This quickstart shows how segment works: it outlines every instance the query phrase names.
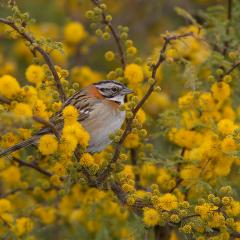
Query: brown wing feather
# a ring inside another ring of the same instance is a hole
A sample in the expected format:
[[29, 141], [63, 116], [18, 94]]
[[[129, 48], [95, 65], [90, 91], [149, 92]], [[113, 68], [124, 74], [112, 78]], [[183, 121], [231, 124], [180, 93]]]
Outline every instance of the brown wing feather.
[[[88, 89], [83, 89], [67, 99], [60, 110], [50, 118], [50, 122], [52, 122], [57, 130], [61, 131], [62, 130], [64, 121], [62, 113], [64, 108], [69, 105], [72, 105], [78, 109], [79, 114], [78, 121], [81, 122], [88, 118], [90, 113], [93, 109], [94, 104], [95, 104], [100, 101], [99, 99], [89, 95], [89, 89], [87, 88]], [[50, 128], [43, 128], [37, 133], [40, 135], [52, 132]]]

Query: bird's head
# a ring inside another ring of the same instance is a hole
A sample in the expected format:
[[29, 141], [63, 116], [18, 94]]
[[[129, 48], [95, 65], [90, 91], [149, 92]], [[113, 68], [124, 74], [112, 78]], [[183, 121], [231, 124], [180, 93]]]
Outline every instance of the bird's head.
[[129, 94], [133, 93], [133, 91], [125, 86], [125, 85], [117, 81], [113, 80], [105, 80], [94, 84], [95, 86], [98, 90], [101, 95], [107, 99], [118, 103], [121, 104], [123, 104], [126, 96]]

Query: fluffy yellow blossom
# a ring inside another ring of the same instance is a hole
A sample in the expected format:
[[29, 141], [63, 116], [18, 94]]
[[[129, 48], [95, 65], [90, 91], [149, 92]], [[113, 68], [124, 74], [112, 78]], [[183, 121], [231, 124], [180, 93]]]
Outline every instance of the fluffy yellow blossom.
[[82, 126], [79, 122], [75, 122], [74, 124], [69, 125], [65, 125], [63, 129], [63, 135], [62, 133], [63, 138], [69, 136], [76, 138], [77, 142], [83, 147], [87, 147], [90, 139], [90, 135], [88, 133]]
[[128, 66], [127, 64], [124, 74], [125, 76], [128, 80], [130, 84], [134, 86], [134, 85], [139, 83], [143, 81], [144, 77], [142, 68], [139, 65], [135, 64], [129, 64]]
[[134, 133], [130, 133], [126, 138], [124, 144], [125, 147], [128, 148], [137, 148], [139, 145], [139, 137], [138, 135]]
[[231, 91], [230, 87], [227, 83], [223, 82], [218, 82], [220, 83], [214, 83], [211, 88], [212, 94], [213, 92], [213, 96], [216, 100], [220, 101], [223, 101], [227, 99], [230, 95]]
[[227, 137], [223, 139], [221, 143], [221, 148], [223, 152], [228, 152], [235, 151], [237, 147], [237, 146], [235, 142], [232, 137]]
[[66, 170], [63, 164], [59, 162], [56, 162], [54, 166], [53, 167], [53, 173], [54, 173], [61, 176], [65, 174], [66, 172]]
[[159, 112], [160, 112], [165, 109], [170, 105], [170, 100], [169, 96], [165, 93], [161, 92], [162, 93], [153, 92], [149, 98], [146, 102], [144, 110], [148, 113], [155, 116], [158, 116]]
[[32, 111], [31, 107], [27, 104], [23, 103], [18, 103], [14, 106], [13, 111], [13, 112], [17, 117], [21, 118], [26, 117], [32, 117]]
[[29, 66], [26, 71], [25, 76], [26, 74], [26, 79], [30, 82], [35, 83], [37, 85], [41, 84], [45, 77], [45, 73], [43, 68], [42, 67], [38, 65], [33, 64]]
[[68, 155], [72, 155], [77, 146], [78, 142], [75, 136], [71, 135], [63, 135], [61, 138], [61, 143], [60, 141], [59, 147], [60, 151]]
[[157, 178], [157, 182], [159, 185], [160, 189], [167, 190], [172, 189], [175, 185], [176, 183], [174, 178], [172, 178], [172, 177], [165, 169], [161, 168], [159, 171], [158, 177]]
[[225, 135], [232, 134], [235, 129], [237, 128], [233, 121], [229, 119], [223, 119], [219, 121], [217, 125], [218, 130], [221, 134]]
[[87, 34], [82, 24], [78, 22], [71, 22], [66, 25], [65, 24], [64, 31], [64, 37], [65, 41], [71, 44], [76, 44], [80, 42], [85, 38], [86, 38]]
[[73, 210], [70, 216], [70, 219], [69, 219], [71, 223], [79, 222], [82, 223], [84, 222], [85, 214], [84, 210], [80, 209], [77, 209]]
[[60, 187], [62, 184], [62, 180], [61, 182], [60, 176], [56, 175], [52, 175], [50, 178], [51, 185], [52, 184], [54, 185], [52, 186]]
[[46, 207], [39, 207], [35, 209], [35, 213], [41, 220], [44, 224], [50, 224], [54, 223], [54, 222], [56, 218], [56, 210], [54, 208]]
[[19, 236], [23, 236], [23, 235], [28, 233], [31, 232], [34, 226], [34, 224], [30, 218], [25, 217], [21, 217], [16, 220], [16, 230], [15, 230], [17, 235]]
[[143, 109], [139, 109], [139, 110], [136, 115], [136, 117], [139, 121], [139, 122], [143, 124], [146, 120], [146, 115]]
[[194, 102], [195, 98], [194, 93], [192, 92], [188, 92], [188, 93], [184, 95], [178, 99], [178, 104], [181, 109], [192, 107], [193, 107]]
[[48, 112], [46, 110], [46, 106], [43, 101], [38, 99], [36, 102], [34, 102], [32, 109], [34, 117], [35, 116], [37, 116], [44, 119], [48, 120]]
[[58, 144], [57, 140], [55, 136], [51, 134], [47, 134], [47, 135], [42, 136], [39, 141], [39, 145], [38, 148], [40, 152], [44, 155], [48, 155], [52, 154], [56, 152], [58, 148]]
[[229, 217], [233, 217], [238, 216], [240, 215], [240, 202], [238, 201], [231, 201], [231, 203], [227, 206], [226, 207], [226, 212]]
[[203, 219], [205, 219], [209, 217], [209, 214], [213, 214], [211, 213], [219, 208], [218, 207], [212, 204], [206, 203], [204, 203], [204, 204], [196, 206], [195, 208], [195, 212], [200, 215]]
[[21, 177], [21, 173], [18, 167], [14, 166], [11, 166], [9, 167], [0, 173], [0, 177], [6, 182], [6, 185], [10, 186], [14, 186], [20, 183]]
[[71, 124], [76, 122], [78, 117], [78, 112], [76, 108], [74, 106], [70, 105], [66, 107], [65, 107], [63, 111], [63, 115], [65, 124]]
[[12, 98], [12, 97], [17, 95], [21, 89], [19, 84], [15, 78], [9, 75], [2, 75], [4, 76], [0, 77], [0, 95], [1, 95], [8, 98]]
[[82, 66], [80, 67], [73, 67], [70, 74], [71, 74], [71, 78], [72, 78], [74, 82], [76, 82], [80, 84], [80, 87], [84, 87], [90, 84], [98, 81], [101, 80], [102, 77], [101, 74], [95, 71], [94, 71], [87, 66]]
[[208, 223], [208, 226], [212, 228], [219, 228], [225, 226], [225, 219], [222, 213], [214, 212], [213, 213], [211, 219]]
[[12, 210], [12, 206], [9, 200], [2, 198], [4, 199], [0, 199], [0, 215], [4, 213], [9, 212]]
[[151, 227], [155, 226], [159, 223], [160, 219], [160, 215], [159, 214], [155, 209], [149, 208], [144, 208], [143, 219], [144, 224], [149, 227]]
[[162, 209], [165, 210], [170, 211], [177, 208], [178, 206], [178, 202], [176, 196], [172, 194], [168, 193], [166, 194], [165, 194], [159, 197], [157, 203], [157, 207]]
[[201, 110], [206, 111], [211, 111], [215, 110], [216, 107], [215, 104], [213, 97], [211, 93], [206, 92], [206, 93], [201, 94], [201, 96], [199, 98], [199, 104], [201, 108]]
[[80, 160], [80, 164], [83, 166], [88, 167], [94, 164], [94, 160], [93, 156], [88, 153], [84, 153], [81, 158]]

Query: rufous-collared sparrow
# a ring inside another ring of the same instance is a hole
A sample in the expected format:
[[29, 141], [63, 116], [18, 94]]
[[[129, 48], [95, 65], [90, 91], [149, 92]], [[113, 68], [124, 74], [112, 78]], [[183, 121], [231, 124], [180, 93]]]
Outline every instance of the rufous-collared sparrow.
[[[125, 118], [125, 112], [120, 110], [120, 105], [124, 104], [124, 100], [127, 95], [134, 92], [118, 81], [110, 80], [105, 80], [91, 85], [79, 91], [65, 101], [60, 111], [50, 118], [50, 122], [56, 126], [57, 130], [62, 130], [63, 124], [63, 120], [62, 111], [66, 106], [71, 105], [75, 106], [79, 113], [78, 120], [88, 132], [90, 135], [90, 142], [87, 151], [92, 153], [101, 151], [108, 145], [111, 143], [109, 136], [122, 126]], [[30, 138], [15, 145], [1, 152], [0, 157], [6, 155], [33, 144], [37, 144], [39, 138], [45, 134], [53, 133], [50, 128], [44, 127], [36, 134]]]

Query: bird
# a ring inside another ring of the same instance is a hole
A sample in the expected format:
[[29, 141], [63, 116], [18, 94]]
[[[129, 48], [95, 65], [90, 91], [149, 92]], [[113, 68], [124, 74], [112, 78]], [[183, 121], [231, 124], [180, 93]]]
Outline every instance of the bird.
[[[70, 105], [74, 106], [78, 111], [78, 120], [89, 134], [90, 138], [89, 144], [86, 150], [87, 152], [92, 153], [99, 152], [106, 148], [111, 142], [109, 136], [120, 129], [125, 119], [125, 111], [121, 111], [121, 106], [125, 103], [127, 94], [128, 95], [134, 92], [122, 83], [115, 80], [104, 80], [92, 84], [80, 90], [66, 100], [59, 111], [52, 116], [49, 121], [53, 124], [58, 131], [62, 130], [64, 121], [62, 112], [64, 108]], [[51, 128], [47, 127], [43, 127], [33, 136], [19, 143], [0, 152], [0, 157], [8, 155], [16, 151], [31, 145], [36, 145], [41, 137], [46, 134], [53, 134]]]

